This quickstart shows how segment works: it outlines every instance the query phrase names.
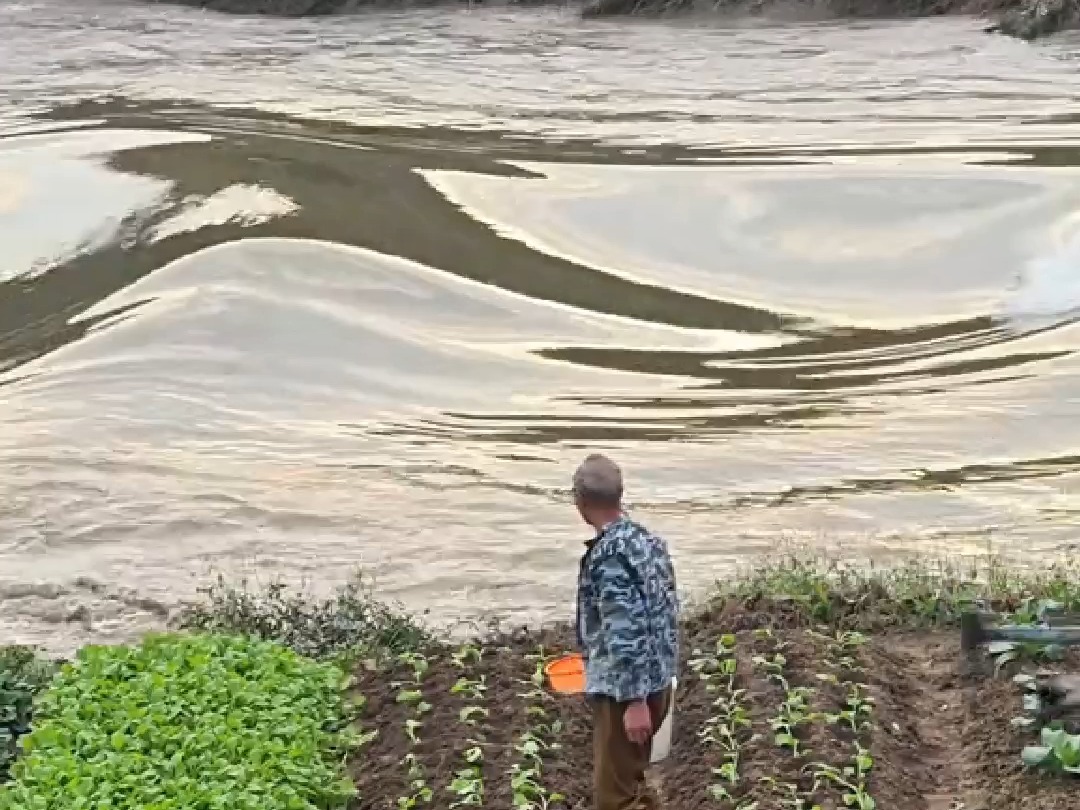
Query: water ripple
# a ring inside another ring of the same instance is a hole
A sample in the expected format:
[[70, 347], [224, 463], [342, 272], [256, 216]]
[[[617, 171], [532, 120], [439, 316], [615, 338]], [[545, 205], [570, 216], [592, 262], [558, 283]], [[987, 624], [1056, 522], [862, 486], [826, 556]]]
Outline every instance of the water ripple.
[[792, 539], [879, 559], [934, 553], [1062, 551], [1071, 547], [1080, 480], [1075, 422], [1079, 306], [1075, 118], [1065, 108], [1080, 92], [1068, 39], [1035, 47], [981, 35], [971, 21], [736, 26], [581, 22], [557, 11], [403, 12], [320, 21], [229, 18], [155, 6], [33, 0], [0, 8], [7, 46], [0, 56], [0, 220], [7, 262], [0, 269], [0, 546], [0, 634], [63, 649], [87, 637], [112, 642], [158, 624], [210, 569], [331, 586], [362, 565], [386, 593], [452, 618], [491, 611], [531, 620], [564, 607], [581, 529], [567, 501], [567, 474], [582, 453], [605, 448], [625, 462], [634, 507], [672, 539], [691, 588], [755, 553]]

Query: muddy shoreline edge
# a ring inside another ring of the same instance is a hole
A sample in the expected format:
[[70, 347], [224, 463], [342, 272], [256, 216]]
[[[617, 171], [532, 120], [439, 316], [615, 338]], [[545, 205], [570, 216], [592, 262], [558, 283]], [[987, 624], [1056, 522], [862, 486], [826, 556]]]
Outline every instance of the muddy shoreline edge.
[[[803, 9], [816, 18], [854, 19], [886, 19], [946, 16], [971, 16], [987, 19], [987, 33], [1000, 34], [1030, 41], [1062, 31], [1080, 29], [1080, 0], [857, 0], [677, 0], [522, 0], [494, 0], [494, 4], [516, 6], [568, 5], [578, 8], [583, 17], [609, 17], [626, 16], [653, 17], [691, 13], [708, 13], [724, 16], [754, 17], [774, 12], [798, 13]], [[492, 5], [484, 0], [145, 0], [154, 4], [180, 5], [223, 13], [288, 17], [324, 16], [370, 10], [416, 7]]]

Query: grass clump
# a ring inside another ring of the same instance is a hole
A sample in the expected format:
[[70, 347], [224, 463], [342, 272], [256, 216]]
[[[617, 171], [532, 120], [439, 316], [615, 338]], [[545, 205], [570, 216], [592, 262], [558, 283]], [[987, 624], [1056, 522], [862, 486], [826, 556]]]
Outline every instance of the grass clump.
[[290, 591], [282, 582], [274, 583], [260, 591], [249, 591], [246, 584], [232, 585], [219, 577], [216, 583], [200, 591], [205, 601], [188, 607], [178, 621], [182, 629], [252, 636], [284, 645], [305, 656], [318, 659], [339, 658], [343, 656], [392, 656], [424, 649], [434, 638], [421, 619], [378, 599], [359, 581], [348, 583], [329, 598], [316, 599]]
[[767, 561], [719, 587], [720, 597], [735, 597], [749, 604], [763, 600], [786, 604], [800, 619], [813, 623], [852, 628], [874, 629], [887, 626], [938, 627], [955, 625], [963, 612], [974, 609], [1011, 613], [1023, 611], [1040, 600], [1051, 600], [1067, 611], [1080, 611], [1080, 568], [1068, 562], [1035, 569], [1008, 567], [992, 557], [954, 562], [944, 561], [931, 564], [915, 562], [895, 567], [851, 566], [809, 555], [796, 555]]
[[290, 650], [270, 642], [222, 635], [152, 635], [135, 647], [85, 646], [72, 663], [65, 664], [49, 688], [39, 697], [34, 731], [23, 739], [23, 753], [12, 770], [13, 782], [0, 790], [0, 810], [258, 810], [326, 810], [343, 807], [355, 791], [339, 768], [349, 741], [342, 700], [343, 672], [335, 665], [308, 661]]
[[55, 666], [52, 662], [39, 658], [33, 649], [23, 646], [0, 647], [0, 783], [5, 782], [18, 750], [18, 739], [30, 731], [34, 696], [46, 686], [55, 673]]

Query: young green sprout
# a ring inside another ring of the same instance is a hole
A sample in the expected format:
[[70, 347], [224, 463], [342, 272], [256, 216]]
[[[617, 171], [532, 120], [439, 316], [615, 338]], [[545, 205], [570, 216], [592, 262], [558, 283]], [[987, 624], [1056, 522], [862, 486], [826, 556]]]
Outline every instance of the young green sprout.
[[822, 763], [816, 763], [813, 769], [815, 786], [825, 782], [833, 783], [844, 790], [843, 800], [845, 805], [853, 810], [876, 810], [876, 802], [867, 791], [866, 782], [869, 773], [873, 766], [873, 759], [869, 752], [856, 742], [854, 756], [852, 764], [841, 769]]
[[470, 740], [471, 746], [465, 750], [463, 757], [467, 765], [458, 771], [448, 790], [457, 798], [450, 804], [451, 808], [475, 806], [482, 806], [484, 791], [482, 774], [483, 750], [478, 740]]
[[518, 696], [526, 701], [526, 715], [530, 726], [520, 734], [514, 747], [520, 760], [511, 766], [510, 774], [512, 797], [512, 807], [516, 810], [545, 810], [565, 801], [565, 797], [557, 793], [549, 793], [543, 783], [543, 752], [560, 748], [556, 738], [562, 730], [561, 721], [548, 722], [549, 713], [543, 704], [551, 699], [544, 689], [545, 680], [544, 665], [548, 657], [542, 645], [536, 652], [525, 657], [535, 665], [529, 678], [520, 682], [529, 689]]
[[774, 732], [774, 741], [777, 746], [789, 748], [795, 758], [806, 753], [797, 734], [797, 728], [817, 718], [809, 709], [809, 698], [814, 691], [808, 687], [788, 688], [784, 702], [780, 706], [777, 716], [770, 721], [770, 726]]
[[873, 711], [873, 698], [867, 695], [863, 687], [856, 683], [850, 685], [844, 709], [836, 713], [829, 713], [825, 715], [828, 722], [839, 725], [847, 725], [855, 734], [868, 728], [870, 724], [867, 718]]
[[460, 677], [450, 690], [452, 694], [463, 694], [472, 700], [478, 701], [483, 699], [487, 689], [486, 680], [485, 676], [481, 675], [479, 679], [471, 679], [464, 676]]
[[488, 710], [480, 706], [471, 705], [462, 708], [459, 712], [459, 720], [466, 725], [475, 726], [478, 724], [479, 720], [488, 716]]
[[408, 796], [398, 797], [397, 802], [398, 810], [411, 810], [423, 804], [430, 804], [434, 795], [433, 790], [427, 785], [425, 771], [414, 752], [410, 752], [403, 758], [402, 763], [406, 768], [411, 792]]
[[703, 744], [718, 750], [721, 763], [710, 768], [715, 781], [707, 787], [708, 796], [715, 802], [735, 803], [732, 792], [738, 784], [742, 732], [751, 725], [747, 711], [740, 702], [746, 691], [736, 689], [737, 663], [736, 654], [736, 637], [732, 634], [725, 634], [718, 639], [711, 651], [695, 650], [690, 665], [704, 686], [707, 693], [714, 696], [711, 705], [712, 712], [697, 735]]
[[471, 664], [480, 662], [482, 654], [482, 649], [473, 644], [467, 643], [450, 655], [453, 662], [458, 668], [463, 669], [467, 668]]
[[401, 663], [408, 665], [413, 670], [413, 679], [415, 683], [419, 684], [430, 669], [430, 664], [426, 657], [421, 653], [417, 652], [407, 652], [399, 654], [398, 659]]
[[422, 700], [423, 696], [421, 690], [403, 690], [405, 689], [399, 691], [396, 698], [397, 702], [417, 706]]
[[820, 806], [801, 793], [798, 785], [790, 782], [783, 782], [771, 776], [763, 776], [758, 780], [763, 784], [768, 785], [777, 800], [779, 808], [783, 810], [823, 810]]
[[481, 705], [487, 689], [485, 676], [472, 677], [475, 673], [473, 667], [481, 662], [482, 654], [479, 648], [471, 644], [465, 644], [451, 655], [453, 665], [464, 672], [449, 689], [452, 695], [463, 697], [471, 703], [460, 708], [458, 715], [460, 722], [471, 729], [474, 736], [467, 739], [466, 746], [460, 755], [463, 761], [446, 790], [452, 797], [448, 808], [479, 807], [484, 803], [483, 763], [485, 758], [485, 740], [483, 733], [482, 721], [489, 716], [488, 709]]

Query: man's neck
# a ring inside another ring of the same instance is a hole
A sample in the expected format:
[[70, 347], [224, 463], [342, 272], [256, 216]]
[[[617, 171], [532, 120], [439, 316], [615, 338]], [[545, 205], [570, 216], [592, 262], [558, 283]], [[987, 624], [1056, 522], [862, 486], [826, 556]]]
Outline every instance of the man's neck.
[[621, 509], [615, 509], [600, 515], [594, 516], [591, 522], [592, 526], [599, 535], [609, 525], [619, 520], [623, 517], [623, 513]]

